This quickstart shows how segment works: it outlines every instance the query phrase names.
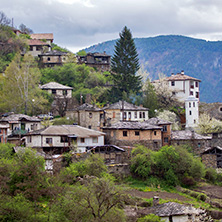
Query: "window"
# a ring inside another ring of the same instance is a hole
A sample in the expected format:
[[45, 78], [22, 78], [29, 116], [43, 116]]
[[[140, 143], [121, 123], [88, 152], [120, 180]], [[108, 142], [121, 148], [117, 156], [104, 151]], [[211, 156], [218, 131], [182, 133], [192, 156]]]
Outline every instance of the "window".
[[195, 107], [195, 102], [193, 102], [193, 107]]
[[201, 144], [202, 143], [198, 143], [198, 147], [200, 148]]
[[92, 118], [92, 113], [90, 111], [89, 116], [89, 118]]
[[127, 117], [127, 113], [125, 111], [124, 114], [123, 118], [125, 121]]
[[52, 138], [46, 138], [46, 144], [52, 144]]
[[139, 117], [142, 118], [142, 112], [139, 112]]
[[220, 106], [219, 111], [222, 112], [222, 107], [221, 108]]
[[199, 92], [196, 92], [196, 98], [199, 98]]
[[113, 112], [113, 118], [115, 118], [115, 112]]
[[163, 132], [167, 132], [167, 126], [165, 124], [163, 127]]
[[63, 90], [63, 96], [67, 96], [68, 93], [67, 90]]
[[128, 112], [128, 118], [131, 119], [131, 112]]
[[168, 137], [164, 137], [164, 143], [168, 143]]
[[157, 134], [157, 132], [155, 130], [154, 133], [155, 137]]
[[176, 95], [176, 91], [175, 93], [173, 90], [172, 95]]
[[135, 131], [135, 136], [139, 136], [140, 135], [140, 131]]
[[90, 126], [89, 124], [88, 129], [91, 129], [91, 125]]
[[175, 86], [175, 81], [171, 81], [171, 86]]
[[192, 115], [192, 111], [189, 111], [189, 115]]
[[127, 137], [127, 131], [123, 131], [123, 137]]
[[143, 118], [145, 118], [145, 112], [143, 112]]
[[189, 106], [191, 109], [191, 102], [189, 102]]
[[32, 142], [32, 137], [30, 136], [27, 137], [27, 142], [30, 143]]
[[66, 136], [61, 136], [60, 141], [62, 143], [67, 143], [68, 141], [68, 137]]
[[47, 59], [49, 62], [51, 60], [49, 56]]
[[196, 124], [196, 120], [194, 118], [194, 124]]
[[135, 110], [134, 114], [134, 118], [137, 119], [137, 112]]
[[98, 137], [93, 137], [93, 143], [98, 143]]
[[80, 138], [81, 143], [85, 143], [85, 138]]
[[199, 85], [198, 82], [195, 82], [196, 87], [200, 86]]
[[52, 94], [56, 94], [56, 89], [52, 89]]
[[192, 96], [193, 95], [193, 91], [190, 91], [190, 95]]

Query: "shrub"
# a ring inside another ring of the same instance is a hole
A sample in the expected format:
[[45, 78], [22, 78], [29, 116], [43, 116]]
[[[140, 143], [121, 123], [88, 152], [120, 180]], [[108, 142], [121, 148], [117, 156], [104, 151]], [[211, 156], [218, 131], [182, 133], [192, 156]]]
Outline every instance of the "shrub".
[[189, 186], [187, 187], [193, 186], [197, 183], [196, 182], [193, 178], [194, 177], [189, 176], [185, 176], [181, 179], [183, 180], [181, 181], [184, 186]]
[[215, 183], [215, 182], [217, 178], [217, 173], [215, 169], [213, 168], [207, 168], [206, 171], [205, 178], [209, 181], [213, 183]]
[[197, 197], [198, 200], [205, 201], [207, 199], [207, 195], [202, 193], [200, 193]]
[[142, 218], [140, 218], [136, 221], [138, 222], [162, 222], [163, 220], [162, 221], [160, 217], [153, 214], [150, 214]]

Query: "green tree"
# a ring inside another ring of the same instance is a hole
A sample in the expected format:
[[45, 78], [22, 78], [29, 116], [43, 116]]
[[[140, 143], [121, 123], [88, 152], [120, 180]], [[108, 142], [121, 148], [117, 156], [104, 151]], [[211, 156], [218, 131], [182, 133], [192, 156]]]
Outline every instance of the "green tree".
[[132, 36], [131, 31], [125, 26], [120, 34], [120, 39], [116, 42], [114, 55], [111, 60], [111, 67], [114, 84], [113, 90], [111, 91], [116, 93], [116, 100], [118, 100], [123, 97], [123, 92], [125, 92], [129, 95], [130, 92], [138, 92], [141, 88], [141, 80], [142, 78], [135, 73], [139, 70], [139, 61], [137, 52], [133, 37]]
[[158, 102], [157, 94], [156, 94], [154, 86], [152, 85], [149, 79], [148, 79], [144, 85], [143, 92], [143, 106], [149, 108], [149, 117], [151, 118], [155, 116], [156, 116], [156, 112], [155, 112], [158, 108], [159, 107]]
[[48, 100], [43, 97], [41, 89], [39, 88], [40, 74], [37, 64], [34, 59], [31, 55], [25, 54], [23, 58], [18, 53], [13, 60], [7, 68], [4, 75], [2, 75], [2, 88], [0, 102], [1, 107], [4, 111], [8, 111], [21, 112], [27, 114], [32, 113], [35, 108], [42, 109], [48, 105]]

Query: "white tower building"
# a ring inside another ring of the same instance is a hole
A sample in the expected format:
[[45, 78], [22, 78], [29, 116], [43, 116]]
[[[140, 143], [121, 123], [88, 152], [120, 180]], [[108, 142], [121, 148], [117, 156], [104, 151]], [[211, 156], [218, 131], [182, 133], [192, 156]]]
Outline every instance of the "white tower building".
[[199, 119], [199, 106], [198, 99], [192, 96], [191, 96], [186, 99], [185, 100], [185, 104], [186, 120], [186, 128], [192, 128], [197, 126]]

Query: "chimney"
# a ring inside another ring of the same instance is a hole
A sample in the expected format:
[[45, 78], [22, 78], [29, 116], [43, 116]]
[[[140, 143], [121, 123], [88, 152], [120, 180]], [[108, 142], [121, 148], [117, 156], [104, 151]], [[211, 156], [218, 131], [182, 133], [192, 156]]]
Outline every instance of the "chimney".
[[159, 197], [158, 196], [154, 196], [153, 199], [153, 206], [155, 206], [159, 205]]
[[174, 73], [171, 73], [171, 76], [174, 76]]
[[184, 70], [183, 71], [182, 69], [181, 74], [184, 75]]

